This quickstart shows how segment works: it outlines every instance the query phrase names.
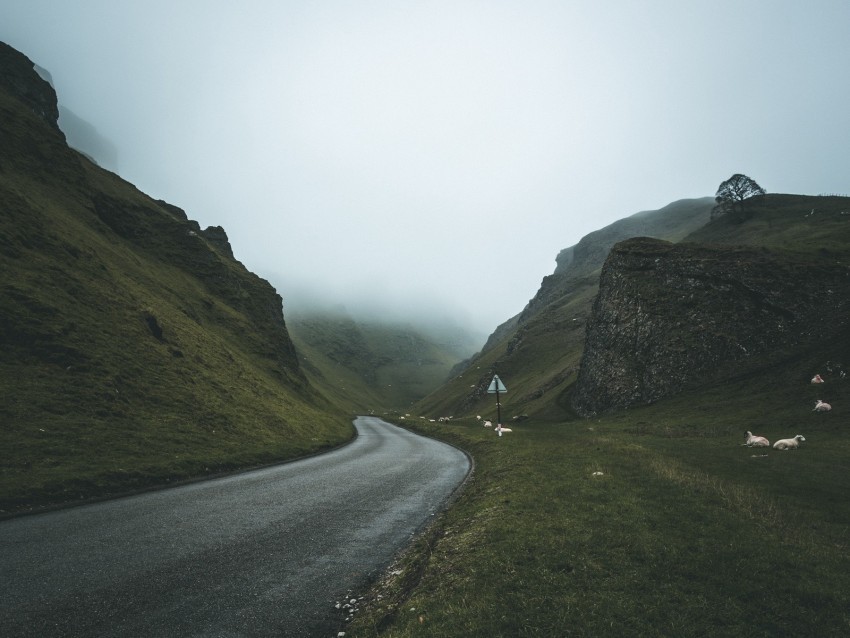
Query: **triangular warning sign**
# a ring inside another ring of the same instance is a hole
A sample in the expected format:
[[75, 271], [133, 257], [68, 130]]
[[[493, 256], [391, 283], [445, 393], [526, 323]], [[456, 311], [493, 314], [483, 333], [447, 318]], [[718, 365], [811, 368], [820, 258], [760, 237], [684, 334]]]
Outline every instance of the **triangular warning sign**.
[[488, 388], [487, 393], [505, 393], [507, 390], [498, 375], [495, 375]]

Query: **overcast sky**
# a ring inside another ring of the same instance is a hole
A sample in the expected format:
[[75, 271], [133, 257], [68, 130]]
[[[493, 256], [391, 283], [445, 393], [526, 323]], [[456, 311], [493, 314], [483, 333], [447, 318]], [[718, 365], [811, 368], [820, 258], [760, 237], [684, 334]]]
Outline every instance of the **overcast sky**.
[[61, 102], [118, 146], [120, 175], [148, 194], [183, 208], [203, 226], [223, 225], [239, 260], [278, 287], [286, 303], [306, 287], [347, 304], [358, 298], [421, 313], [449, 311], [487, 332], [522, 309], [554, 267], [556, 254], [589, 232], [640, 210], [656, 209], [680, 198], [713, 196], [720, 182], [742, 171], [770, 192], [850, 194], [850, 0], [443, 1], [115, 0], [0, 0], [0, 38], [51, 72]]

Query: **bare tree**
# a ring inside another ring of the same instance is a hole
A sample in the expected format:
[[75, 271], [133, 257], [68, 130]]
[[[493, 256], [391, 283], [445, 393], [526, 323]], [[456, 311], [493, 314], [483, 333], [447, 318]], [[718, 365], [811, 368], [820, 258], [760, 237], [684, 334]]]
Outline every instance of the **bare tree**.
[[732, 214], [737, 221], [744, 221], [745, 201], [751, 198], [766, 194], [765, 190], [754, 180], [743, 174], [735, 174], [720, 184], [715, 197], [716, 204], [711, 213], [713, 217], [725, 214]]

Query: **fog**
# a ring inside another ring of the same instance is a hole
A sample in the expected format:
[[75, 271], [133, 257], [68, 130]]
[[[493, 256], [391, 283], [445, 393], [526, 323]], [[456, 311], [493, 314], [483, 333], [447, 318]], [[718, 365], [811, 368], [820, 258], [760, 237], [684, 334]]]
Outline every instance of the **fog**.
[[640, 210], [656, 209], [680, 198], [712, 196], [720, 182], [740, 171], [755, 179], [769, 192], [848, 193], [850, 4], [844, 0], [626, 1], [321, 1], [315, 2], [227, 1], [0, 0], [0, 38], [50, 72], [62, 105], [90, 124], [117, 149], [117, 172], [147, 194], [179, 206], [203, 226], [223, 225], [239, 261], [274, 284], [284, 298], [284, 310], [314, 296], [383, 314], [451, 316], [485, 334], [521, 310], [555, 266], [555, 256], [589, 232]]

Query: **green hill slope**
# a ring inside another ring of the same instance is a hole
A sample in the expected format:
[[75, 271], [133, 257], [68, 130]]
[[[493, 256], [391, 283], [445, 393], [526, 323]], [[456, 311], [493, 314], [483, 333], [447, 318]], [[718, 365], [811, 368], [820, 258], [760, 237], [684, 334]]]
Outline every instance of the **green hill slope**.
[[312, 385], [320, 390], [333, 402], [355, 412], [405, 412], [414, 403], [445, 382], [453, 366], [474, 351], [473, 338], [454, 326], [417, 327], [408, 323], [358, 319], [341, 310], [326, 310], [314, 312], [288, 312], [288, 326], [301, 359], [300, 363]]
[[485, 393], [495, 370], [510, 390], [503, 398], [503, 419], [526, 414], [542, 419], [560, 419], [572, 413], [568, 398], [563, 393], [575, 380], [583, 348], [585, 325], [597, 291], [601, 267], [611, 248], [622, 239], [643, 235], [673, 240], [681, 239], [707, 222], [714, 202], [711, 198], [677, 201], [659, 210], [640, 212], [587, 235], [576, 245], [561, 251], [557, 258], [558, 265], [554, 273], [543, 279], [540, 289], [521, 314], [505, 323], [491, 337], [479, 355], [470, 360], [465, 369], [457, 369], [455, 378], [416, 405], [414, 410], [425, 416], [483, 413], [495, 419], [494, 400]]
[[314, 391], [301, 370], [283, 319], [280, 297], [271, 286], [234, 259], [222, 228], [202, 229], [176, 207], [156, 201], [69, 148], [56, 124], [56, 98], [50, 86], [35, 74], [31, 60], [0, 43], [0, 347], [0, 444], [5, 452], [0, 463], [0, 510], [100, 495], [289, 458], [337, 445], [352, 436], [351, 424]]
[[[584, 351], [586, 327], [598, 290], [601, 267], [613, 247], [633, 233], [680, 242], [682, 246], [700, 243], [730, 248], [715, 252], [706, 264], [726, 258], [730, 277], [736, 277], [736, 270], [749, 271], [765, 266], [763, 276], [769, 279], [776, 275], [773, 285], [787, 287], [787, 299], [806, 299], [811, 316], [824, 318], [820, 331], [824, 343], [811, 363], [828, 361], [850, 360], [850, 354], [828, 353], [830, 339], [837, 338], [841, 327], [842, 285], [850, 244], [850, 198], [772, 194], [749, 202], [746, 221], [723, 217], [709, 221], [712, 199], [684, 200], [654, 212], [638, 214], [584, 237], [577, 245], [560, 253], [556, 273], [545, 278], [538, 293], [524, 311], [491, 338], [484, 350], [450, 382], [414, 407], [423, 415], [482, 413], [495, 418], [494, 399], [486, 395], [486, 388], [496, 370], [510, 391], [502, 399], [503, 421], [523, 414], [546, 420], [561, 420], [575, 418], [572, 396]], [[746, 357], [748, 371], [770, 368], [770, 361]], [[723, 294], [712, 303], [702, 302], [707, 312], [722, 309]], [[659, 282], [655, 297], [662, 299], [668, 291], [669, 283]], [[605, 383], [608, 375], [603, 365], [596, 373], [596, 385]], [[672, 306], [659, 305], [654, 312], [675, 314]], [[756, 246], [763, 253], [734, 249], [738, 245]], [[688, 368], [692, 372], [706, 368], [694, 360]], [[802, 311], [797, 325], [806, 326]], [[696, 338], [683, 336], [680, 345]], [[736, 370], [733, 356], [728, 370]], [[597, 391], [585, 387], [587, 397]], [[747, 319], [758, 323], [758, 316]], [[664, 348], [651, 346], [660, 353]], [[671, 360], [658, 354], [659, 360]]]
[[[572, 295], [542, 305], [510, 336], [486, 351], [456, 380], [421, 403], [435, 402], [435, 410], [485, 389], [495, 364], [508, 389], [503, 415], [527, 409], [532, 417], [501, 437], [480, 426], [469, 411], [448, 424], [413, 421], [414, 430], [449, 441], [475, 455], [476, 471], [452, 507], [369, 594], [349, 633], [359, 636], [414, 636], [426, 631], [430, 636], [635, 636], [846, 636], [849, 627], [850, 575], [846, 538], [850, 528], [848, 407], [850, 398], [850, 198], [769, 195], [753, 203], [743, 223], [720, 217], [676, 243], [641, 237], [616, 243], [607, 258], [600, 280], [574, 286]], [[795, 451], [744, 446], [748, 430], [775, 442], [801, 434], [805, 439]], [[560, 383], [552, 373], [561, 365], [575, 363], [583, 349], [580, 371]], [[547, 375], [552, 379], [550, 398], [528, 396], [536, 382], [545, 391]], [[491, 397], [470, 405], [489, 417], [496, 411]], [[537, 320], [551, 322], [548, 337], [531, 330]], [[817, 398], [832, 404], [830, 412], [812, 411]], [[572, 320], [588, 322], [587, 331], [571, 329]], [[824, 383], [810, 383], [816, 373]]]

